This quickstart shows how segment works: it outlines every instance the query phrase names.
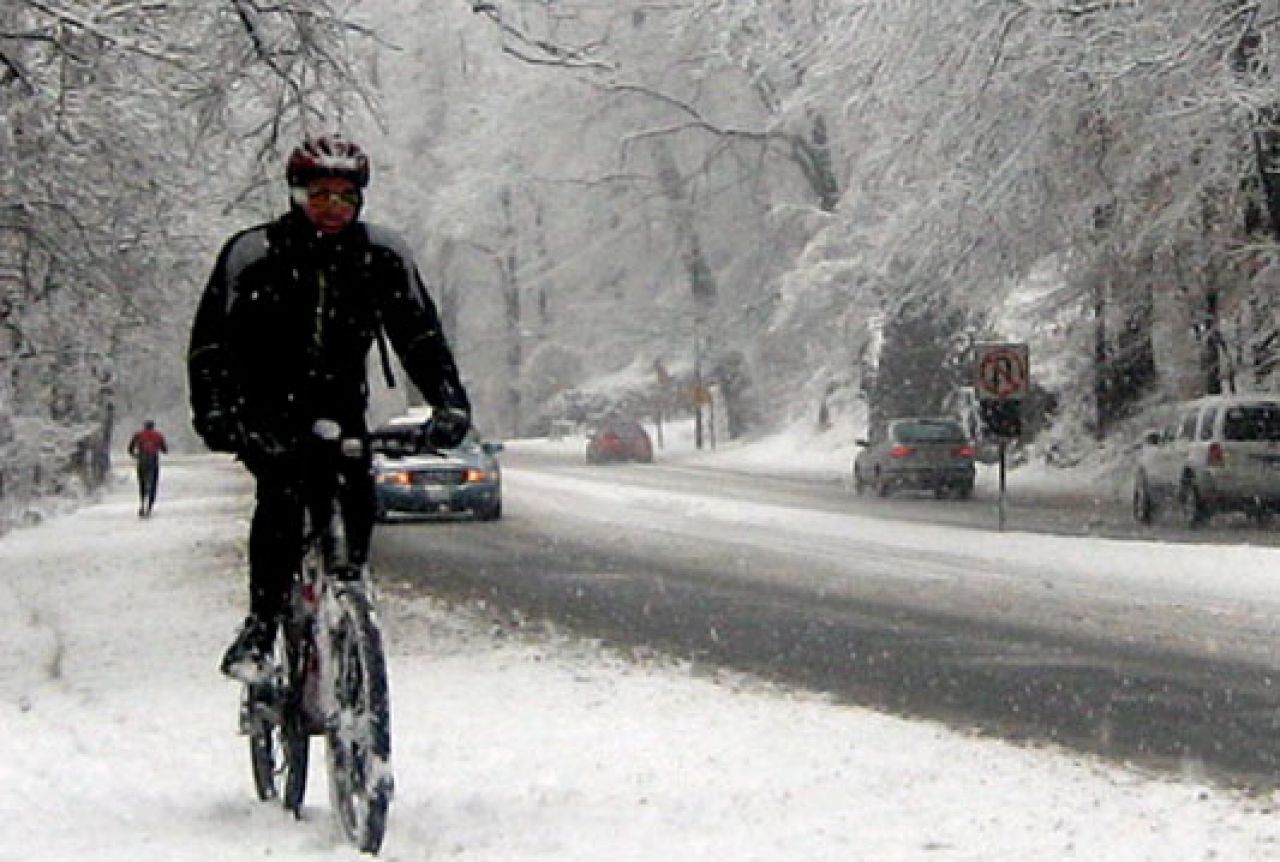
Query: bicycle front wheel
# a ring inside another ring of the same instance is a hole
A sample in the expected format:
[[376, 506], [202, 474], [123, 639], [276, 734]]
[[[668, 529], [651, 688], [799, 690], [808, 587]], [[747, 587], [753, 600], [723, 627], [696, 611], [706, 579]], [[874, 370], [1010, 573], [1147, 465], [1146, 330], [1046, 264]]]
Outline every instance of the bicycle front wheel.
[[335, 713], [326, 734], [331, 798], [336, 817], [347, 838], [362, 852], [376, 854], [380, 849], [385, 831], [387, 814], [394, 788], [390, 760], [390, 715], [388, 682], [381, 633], [371, 601], [360, 588], [341, 587], [336, 598], [338, 614], [331, 627], [330, 654]]
[[297, 698], [294, 684], [298, 676], [296, 669], [300, 660], [295, 649], [289, 646], [283, 628], [277, 638], [275, 660], [277, 671], [274, 680], [246, 687], [244, 711], [255, 787], [260, 800], [280, 799], [285, 808], [299, 815], [305, 791], [309, 756], [309, 735]]

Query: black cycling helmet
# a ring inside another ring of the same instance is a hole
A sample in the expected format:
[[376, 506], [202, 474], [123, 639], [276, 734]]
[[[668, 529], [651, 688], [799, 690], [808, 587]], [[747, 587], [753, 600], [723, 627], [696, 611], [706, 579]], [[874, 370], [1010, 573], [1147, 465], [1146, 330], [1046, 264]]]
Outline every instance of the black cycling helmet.
[[369, 158], [358, 145], [336, 134], [327, 134], [308, 138], [296, 147], [290, 155], [287, 163], [286, 174], [288, 184], [293, 187], [304, 186], [313, 180], [324, 177], [335, 177], [347, 179], [363, 190], [367, 185], [370, 175]]

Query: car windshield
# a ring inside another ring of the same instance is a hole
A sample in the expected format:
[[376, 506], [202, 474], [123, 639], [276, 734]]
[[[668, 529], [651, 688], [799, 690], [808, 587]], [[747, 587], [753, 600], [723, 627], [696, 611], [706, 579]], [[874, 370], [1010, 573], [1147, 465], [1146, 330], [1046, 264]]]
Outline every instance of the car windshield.
[[1280, 404], [1268, 404], [1264, 403], [1231, 407], [1226, 410], [1223, 419], [1223, 432], [1225, 440], [1234, 441], [1280, 441]]
[[419, 426], [402, 426], [382, 426], [370, 434], [370, 444], [373, 452], [396, 457], [417, 453], [419, 446], [419, 435], [421, 431]]
[[897, 442], [906, 443], [951, 442], [963, 442], [966, 438], [963, 428], [957, 423], [952, 421], [936, 421], [922, 420], [899, 423], [894, 426], [893, 436]]

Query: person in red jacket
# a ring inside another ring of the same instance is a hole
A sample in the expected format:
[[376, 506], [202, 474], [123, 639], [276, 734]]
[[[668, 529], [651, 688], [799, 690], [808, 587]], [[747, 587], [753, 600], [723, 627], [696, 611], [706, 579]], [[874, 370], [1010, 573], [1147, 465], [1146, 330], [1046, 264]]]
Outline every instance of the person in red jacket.
[[160, 454], [168, 452], [166, 440], [161, 432], [155, 428], [155, 421], [148, 419], [143, 423], [143, 427], [132, 435], [128, 445], [128, 454], [135, 459], [140, 498], [139, 517], [146, 517], [150, 515], [155, 501], [159, 480], [160, 464]]

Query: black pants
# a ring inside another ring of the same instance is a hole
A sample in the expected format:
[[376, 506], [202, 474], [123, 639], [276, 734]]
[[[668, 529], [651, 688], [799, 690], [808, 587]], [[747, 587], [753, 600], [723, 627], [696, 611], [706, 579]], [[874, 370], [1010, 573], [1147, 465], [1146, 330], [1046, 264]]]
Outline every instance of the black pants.
[[149, 512], [153, 506], [156, 498], [160, 469], [159, 455], [140, 454], [136, 459], [136, 469], [141, 507], [143, 511]]
[[304, 549], [306, 516], [309, 512], [313, 524], [330, 524], [337, 474], [342, 475], [336, 491], [346, 543], [346, 562], [361, 566], [367, 559], [374, 522], [374, 488], [368, 451], [361, 456], [335, 456], [320, 450], [320, 444], [306, 443], [302, 451], [264, 463], [247, 463], [256, 478], [256, 503], [249, 532], [250, 612], [266, 621], [277, 617], [284, 611], [292, 578]]

